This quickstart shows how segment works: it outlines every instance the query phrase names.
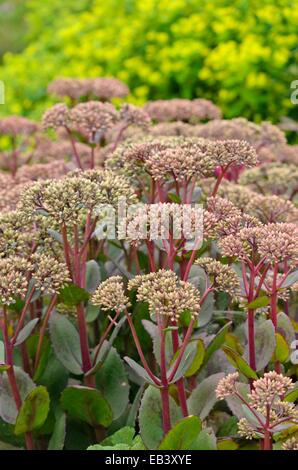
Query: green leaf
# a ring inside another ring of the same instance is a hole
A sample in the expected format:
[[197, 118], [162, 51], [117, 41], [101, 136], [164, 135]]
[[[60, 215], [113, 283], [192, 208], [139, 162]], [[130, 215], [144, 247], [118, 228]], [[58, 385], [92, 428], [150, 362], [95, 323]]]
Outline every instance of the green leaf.
[[58, 303], [62, 303], [68, 306], [76, 306], [80, 304], [81, 302], [85, 302], [89, 300], [90, 295], [87, 291], [74, 284], [69, 284], [63, 288], [60, 292], [58, 298]]
[[224, 373], [218, 373], [208, 377], [201, 382], [192, 392], [187, 402], [188, 404], [189, 413], [198, 416], [203, 420], [207, 417], [210, 412], [217, 401], [215, 391], [219, 381], [224, 377]]
[[126, 423], [127, 426], [135, 428], [136, 424], [137, 414], [139, 409], [142, 396], [144, 392], [144, 386], [140, 386], [139, 390], [134, 398], [133, 402], [130, 407], [129, 412]]
[[255, 299], [255, 300], [251, 302], [246, 305], [246, 308], [249, 309], [255, 310], [259, 308], [265, 307], [270, 304], [270, 300], [268, 296], [262, 296]]
[[277, 322], [278, 332], [282, 334], [286, 341], [289, 345], [295, 340], [295, 332], [293, 324], [289, 316], [284, 313], [285, 312], [279, 312], [277, 316]]
[[238, 418], [235, 416], [231, 416], [223, 422], [219, 427], [217, 432], [217, 436], [220, 437], [231, 436], [235, 436], [237, 435], [238, 427], [237, 422], [238, 424]]
[[50, 399], [47, 390], [44, 386], [38, 386], [31, 391], [27, 396], [24, 401], [21, 407], [16, 420], [15, 430], [15, 434], [18, 435], [35, 430], [43, 425], [47, 417], [49, 411]]
[[[0, 377], [0, 415], [2, 419], [6, 422], [11, 424], [15, 424], [18, 413], [13, 396], [7, 374], [2, 374]], [[36, 387], [30, 376], [23, 371], [20, 367], [14, 365], [14, 371], [18, 387], [22, 400], [25, 400], [26, 396]]]
[[207, 347], [205, 351], [205, 355], [204, 359], [203, 364], [206, 364], [215, 351], [216, 351], [221, 347], [225, 340], [225, 337], [232, 322], [228, 322], [223, 328], [222, 327], [216, 335], [211, 341]]
[[[97, 388], [103, 393], [110, 405], [113, 413], [113, 418], [116, 419], [121, 415], [126, 408], [129, 402], [129, 384], [125, 370], [124, 363], [121, 358], [116, 349], [112, 347], [106, 357], [102, 366], [96, 374], [96, 380]], [[108, 346], [107, 342], [102, 347]]]
[[197, 342], [197, 345], [196, 354], [191, 365], [184, 375], [186, 377], [190, 377], [195, 374], [197, 373], [197, 372], [200, 368], [203, 362], [205, 353], [204, 344], [203, 342], [200, 338]]
[[288, 275], [282, 284], [282, 288], [286, 288], [291, 286], [292, 285], [296, 282], [298, 281], [298, 270], [297, 270], [292, 273]]
[[100, 308], [97, 306], [93, 305], [89, 303], [87, 306], [86, 311], [86, 321], [87, 323], [91, 323], [95, 321], [98, 317], [100, 313]]
[[199, 418], [195, 416], [189, 416], [184, 418], [177, 423], [175, 425], [166, 435], [159, 446], [157, 450], [188, 450], [195, 439], [196, 439], [200, 432], [202, 427], [201, 422]]
[[[269, 363], [275, 350], [276, 344], [275, 336], [275, 332], [273, 324], [271, 320], [266, 320], [259, 324], [256, 325], [255, 336], [255, 343], [256, 363], [256, 367], [258, 371], [263, 370]], [[248, 360], [249, 354], [247, 345], [247, 349], [245, 355], [246, 360]]]
[[193, 442], [190, 450], [217, 450], [217, 446], [216, 439], [214, 433], [207, 431], [209, 430], [203, 429], [199, 434], [196, 440]]
[[155, 385], [153, 381], [145, 369], [132, 359], [126, 356], [125, 355], [124, 359], [132, 370], [140, 377], [148, 383], [152, 385]]
[[34, 329], [36, 325], [39, 322], [39, 318], [35, 318], [27, 323], [20, 331], [17, 337], [15, 344], [15, 346], [17, 346], [23, 343], [30, 335]]
[[[140, 433], [143, 441], [147, 448], [151, 450], [156, 449], [162, 440], [164, 434], [162, 424], [162, 407], [161, 403], [160, 390], [150, 385], [146, 390], [143, 396], [139, 412], [139, 421]], [[176, 403], [172, 397], [170, 397], [170, 409], [171, 423], [173, 427], [182, 418], [182, 414], [180, 408]]]
[[222, 349], [225, 353], [229, 361], [233, 366], [247, 377], [255, 380], [259, 378], [258, 377], [255, 371], [253, 371], [244, 359], [236, 352], [230, 348], [226, 346], [225, 345]]
[[[142, 324], [152, 339], [153, 343], [153, 350], [156, 361], [159, 366], [160, 364], [160, 338], [157, 325], [151, 321], [145, 319], [142, 320]], [[165, 348], [166, 362], [168, 366], [173, 356], [173, 352], [172, 337], [171, 330], [167, 330], [165, 333]]]
[[135, 434], [135, 429], [131, 427], [127, 426], [125, 426], [113, 434], [102, 441], [101, 444], [105, 446], [107, 445], [111, 446], [119, 444], [125, 444], [131, 447], [133, 444], [133, 442]]
[[82, 361], [80, 343], [79, 335], [74, 325], [64, 316], [56, 313], [51, 316], [49, 324], [50, 328], [50, 334], [53, 347], [56, 356], [66, 369], [76, 375], [80, 375], [83, 373], [82, 368]]
[[200, 310], [200, 314], [198, 318], [198, 326], [201, 328], [208, 324], [209, 323], [211, 319], [213, 314], [215, 301], [214, 298], [214, 293], [210, 292], [205, 299], [202, 305]]
[[63, 245], [63, 240], [62, 235], [58, 232], [52, 229], [48, 229], [47, 231], [50, 236], [55, 240], [62, 245]]
[[[186, 372], [190, 367], [192, 365], [197, 352], [197, 346], [195, 341], [192, 341], [188, 343], [182, 356], [182, 358], [173, 378], [170, 383], [174, 383], [182, 377], [183, 377]], [[179, 355], [180, 351], [180, 349], [178, 349], [174, 356], [174, 357], [172, 361], [172, 365], [169, 369], [167, 375], [169, 377], [174, 369], [176, 361], [176, 359]]]
[[179, 196], [175, 193], [173, 193], [169, 192], [168, 195], [168, 199], [172, 202], [176, 203], [181, 204], [181, 200], [180, 196]]
[[64, 390], [61, 396], [61, 401], [63, 409], [72, 417], [88, 423], [89, 424], [94, 427], [100, 425], [107, 427], [111, 424], [113, 417], [111, 407], [100, 391], [86, 387], [77, 385], [68, 387]]
[[293, 403], [297, 401], [298, 399], [298, 383], [296, 382], [293, 390], [292, 390], [286, 394], [284, 400], [288, 402], [293, 402]]
[[275, 335], [276, 339], [276, 348], [274, 353], [274, 357], [276, 361], [283, 363], [287, 362], [288, 359], [290, 355], [290, 349], [288, 344], [285, 339], [280, 333], [276, 333]]
[[98, 264], [95, 260], [91, 260], [86, 263], [86, 271], [85, 282], [86, 290], [91, 294], [95, 291], [99, 284], [101, 280], [101, 276], [100, 269]]
[[239, 446], [234, 440], [230, 439], [222, 439], [217, 442], [217, 449], [220, 450], [236, 450], [240, 447]]
[[117, 451], [130, 450], [130, 446], [129, 446], [126, 444], [118, 444], [114, 446], [104, 446], [99, 444], [95, 444], [95, 445], [90, 446], [86, 449], [89, 451], [95, 450], [96, 451]]
[[66, 433], [66, 416], [64, 412], [59, 408], [58, 408], [55, 414], [55, 423], [52, 435], [51, 436], [48, 446], [48, 450], [63, 450]]

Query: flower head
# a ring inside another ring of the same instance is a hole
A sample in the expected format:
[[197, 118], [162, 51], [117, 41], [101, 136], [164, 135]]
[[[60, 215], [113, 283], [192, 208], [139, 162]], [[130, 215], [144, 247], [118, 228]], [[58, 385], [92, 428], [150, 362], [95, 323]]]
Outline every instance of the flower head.
[[51, 128], [56, 130], [61, 127], [69, 127], [70, 123], [70, 112], [66, 104], [62, 103], [58, 103], [46, 111], [43, 116], [42, 120], [42, 124], [44, 129], [49, 129]]
[[191, 100], [183, 99], [173, 99], [169, 100], [159, 100], [149, 103], [145, 107], [146, 111], [154, 121], [161, 122], [173, 121], [194, 122], [210, 119], [215, 119], [220, 117], [221, 113], [219, 109], [210, 101], [202, 99]]
[[120, 111], [120, 120], [124, 122], [125, 124], [138, 126], [144, 129], [148, 129], [151, 123], [151, 121], [150, 117], [143, 109], [133, 105], [129, 104], [126, 103], [121, 106]]
[[33, 265], [33, 276], [35, 288], [39, 290], [44, 293], [51, 295], [60, 293], [58, 292], [71, 281], [68, 273], [68, 269], [65, 263], [61, 262], [57, 260], [52, 256], [42, 253], [35, 253], [31, 258]]
[[258, 162], [257, 154], [254, 148], [249, 144], [245, 141], [237, 140], [223, 140], [221, 141], [217, 141], [213, 147], [213, 155], [216, 162], [218, 166], [225, 167], [232, 164], [243, 165], [248, 168], [255, 166]]
[[32, 273], [33, 267], [31, 263], [25, 259], [17, 256], [12, 256], [0, 259], [0, 303], [8, 305], [15, 303], [17, 297], [23, 298], [26, 294], [28, 289], [29, 283], [30, 274]]
[[285, 441], [282, 445], [282, 449], [285, 450], [298, 450], [298, 439], [295, 437], [293, 437]]
[[211, 284], [214, 290], [228, 293], [233, 297], [239, 294], [240, 287], [240, 283], [237, 275], [235, 271], [228, 265], [224, 265], [218, 261], [207, 257], [196, 260], [195, 264], [203, 268], [209, 276]]
[[187, 282], [180, 281], [174, 271], [161, 270], [147, 275], [140, 275], [129, 281], [128, 290], [137, 289], [137, 300], [149, 303], [149, 310], [151, 315], [157, 314], [166, 316], [173, 320], [178, 320], [181, 314], [186, 310], [190, 312], [193, 318], [198, 316], [200, 309], [200, 298], [199, 293], [193, 285]]
[[12, 137], [15, 137], [19, 135], [28, 135], [32, 134], [37, 131], [38, 125], [34, 122], [26, 118], [18, 116], [8, 116], [10, 117], [0, 118], [0, 134], [8, 135]]
[[239, 374], [240, 373], [236, 372], [228, 375], [220, 380], [216, 388], [216, 397], [219, 399], [224, 399], [230, 396], [235, 394], [237, 392], [236, 385], [237, 381], [239, 378]]
[[119, 276], [112, 276], [105, 281], [100, 284], [93, 295], [91, 299], [91, 303], [100, 307], [104, 311], [114, 310], [117, 311], [122, 311], [129, 307], [130, 303], [128, 298], [125, 294], [124, 289], [123, 279]]
[[90, 143], [98, 143], [104, 136], [107, 131], [117, 122], [118, 118], [117, 112], [112, 104], [93, 101], [90, 101], [85, 103], [81, 103], [75, 106], [70, 112], [71, 124], [73, 129], [83, 134], [87, 138]]

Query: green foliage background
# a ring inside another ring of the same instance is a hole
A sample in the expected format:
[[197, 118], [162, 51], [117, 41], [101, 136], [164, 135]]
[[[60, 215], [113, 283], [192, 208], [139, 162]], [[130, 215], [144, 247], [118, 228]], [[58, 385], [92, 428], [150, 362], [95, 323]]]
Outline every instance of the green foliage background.
[[[54, 78], [65, 76], [82, 77], [91, 76], [115, 76], [128, 83], [132, 90], [132, 100], [138, 104], [150, 99], [177, 97], [203, 97], [212, 99], [222, 108], [226, 117], [242, 115], [255, 120], [266, 119], [278, 120], [283, 115], [297, 116], [297, 108], [290, 101], [290, 82], [298, 78], [298, 0], [81, 0], [28, 0], [20, 3], [26, 8], [20, 20], [21, 25], [25, 20], [27, 33], [23, 40], [24, 50], [20, 53], [7, 52], [3, 58], [3, 64], [0, 68], [0, 78], [6, 84], [6, 105], [1, 107], [0, 112], [39, 116], [49, 102], [46, 92], [47, 84]], [[20, 31], [22, 37], [24, 25]]]

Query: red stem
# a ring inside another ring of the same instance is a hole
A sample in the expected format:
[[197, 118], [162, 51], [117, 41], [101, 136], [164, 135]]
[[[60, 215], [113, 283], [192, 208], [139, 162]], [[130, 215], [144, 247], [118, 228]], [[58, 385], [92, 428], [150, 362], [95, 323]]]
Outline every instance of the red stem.
[[[8, 322], [6, 313], [6, 309], [4, 306], [3, 313], [4, 317], [3, 324], [3, 337], [5, 349], [6, 364], [10, 366], [8, 370], [7, 369], [7, 374], [10, 385], [16, 406], [17, 410], [19, 411], [22, 405], [22, 401], [14, 371], [13, 356], [13, 346], [9, 338], [8, 331]], [[34, 450], [34, 444], [33, 439], [31, 433], [25, 433], [25, 437], [26, 447], [29, 450]]]
[[167, 434], [171, 428], [170, 410], [169, 395], [169, 386], [167, 376], [166, 354], [165, 351], [165, 336], [166, 334], [163, 327], [161, 315], [157, 314], [157, 321], [160, 339], [160, 361], [161, 383], [161, 387], [160, 394], [161, 392], [162, 410], [162, 414], [163, 426], [164, 434]]
[[[252, 309], [248, 309], [248, 333], [249, 355], [249, 364], [251, 368], [255, 371], [256, 371], [256, 365], [255, 346], [255, 342], [254, 319], [254, 310]], [[248, 297], [248, 303], [252, 302], [254, 298], [254, 288], [255, 274], [254, 267], [253, 267], [250, 272], [249, 290]]]
[[[278, 265], [275, 265], [273, 269], [273, 279], [272, 284], [271, 299], [270, 303], [271, 311], [271, 319], [276, 333], [277, 331], [277, 283], [278, 269]], [[277, 373], [281, 373], [281, 366], [279, 361], [275, 361], [275, 370]]]
[[127, 310], [125, 310], [125, 314], [132, 333], [133, 338], [140, 358], [144, 368], [152, 380], [155, 384], [155, 385], [159, 386], [161, 385], [161, 381], [154, 375], [149, 366], [147, 362], [141, 347], [138, 336], [135, 329], [132, 319]]
[[67, 127], [66, 126], [66, 130], [69, 136], [71, 145], [76, 162], [79, 169], [83, 170], [83, 167], [78, 153], [76, 147], [75, 142], [73, 138], [71, 130]]
[[41, 328], [38, 342], [37, 349], [35, 357], [35, 363], [34, 368], [36, 372], [37, 369], [39, 364], [41, 353], [43, 341], [48, 323], [52, 312], [55, 306], [57, 299], [57, 295], [54, 295], [49, 305], [45, 314], [44, 320]]

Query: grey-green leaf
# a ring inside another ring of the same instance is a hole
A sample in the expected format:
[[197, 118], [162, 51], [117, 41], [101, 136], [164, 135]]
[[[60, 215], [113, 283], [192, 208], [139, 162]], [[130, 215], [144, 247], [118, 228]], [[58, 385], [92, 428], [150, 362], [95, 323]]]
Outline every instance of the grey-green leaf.
[[215, 404], [217, 400], [216, 396], [215, 391], [219, 381], [224, 377], [224, 373], [218, 373], [208, 377], [201, 382], [197, 386], [192, 392], [188, 400], [188, 405], [189, 413], [198, 416], [203, 420], [207, 417], [210, 412]]
[[50, 334], [53, 347], [56, 356], [66, 369], [76, 375], [80, 375], [83, 373], [82, 368], [82, 361], [79, 335], [73, 324], [64, 316], [55, 313], [50, 320]]

